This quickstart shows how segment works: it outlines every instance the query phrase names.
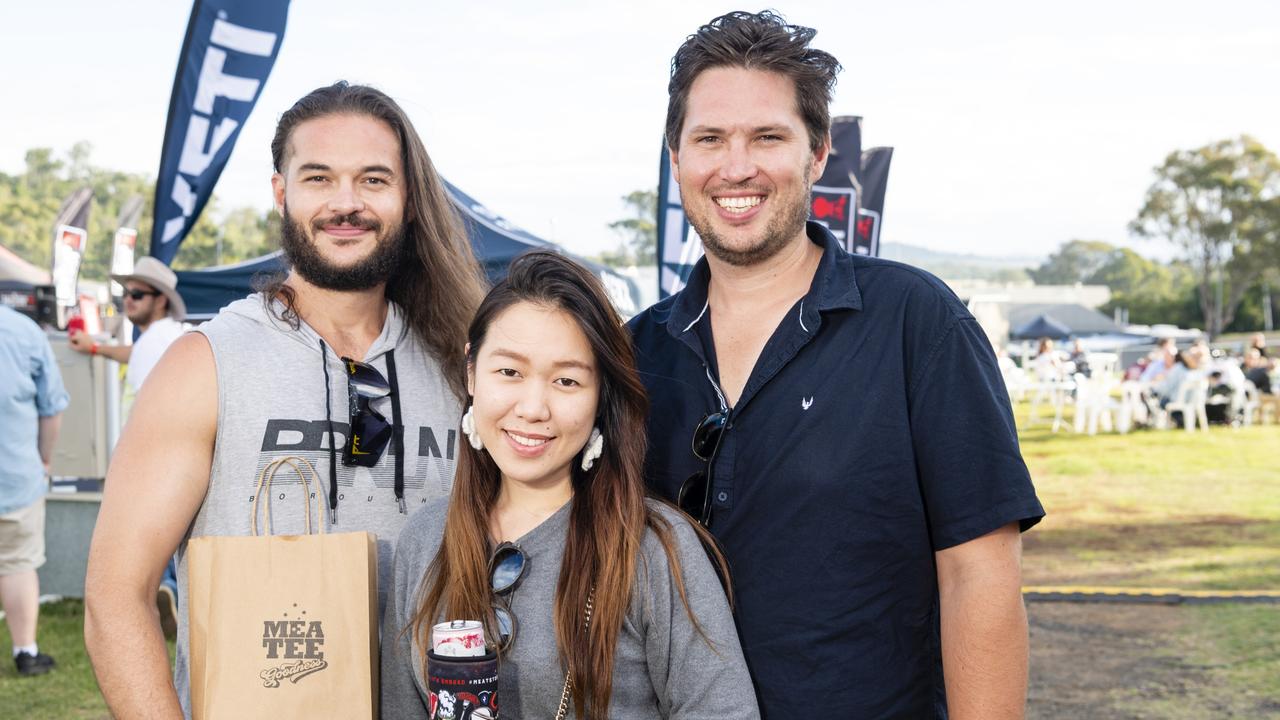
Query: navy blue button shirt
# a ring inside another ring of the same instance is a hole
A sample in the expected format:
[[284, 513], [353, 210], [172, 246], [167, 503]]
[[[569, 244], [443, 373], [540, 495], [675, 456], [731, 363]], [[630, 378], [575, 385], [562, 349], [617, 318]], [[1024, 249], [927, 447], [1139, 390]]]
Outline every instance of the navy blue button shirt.
[[[730, 561], [740, 636], [765, 717], [946, 718], [934, 552], [974, 539], [1016, 520], [1024, 530], [1044, 516], [1019, 450], [1010, 404], [989, 340], [967, 309], [943, 283], [916, 267], [846, 253], [823, 227], [810, 223], [806, 231], [824, 252], [808, 294], [789, 311], [764, 348], [733, 410], [714, 468], [712, 529]], [[630, 321], [642, 378], [651, 397], [646, 478], [654, 491], [673, 500], [685, 478], [705, 465], [690, 450], [697, 421], [720, 407], [707, 294], [710, 271], [704, 258], [693, 271], [686, 288]]]

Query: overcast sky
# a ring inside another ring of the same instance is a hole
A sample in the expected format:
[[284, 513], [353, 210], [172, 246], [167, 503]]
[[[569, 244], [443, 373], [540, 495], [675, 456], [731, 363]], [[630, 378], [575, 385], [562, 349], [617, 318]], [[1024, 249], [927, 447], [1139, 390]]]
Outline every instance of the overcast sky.
[[[1158, 165], [1169, 152], [1248, 132], [1280, 152], [1280, 2], [1087, 1], [1055, 4], [977, 0], [970, 2], [780, 2], [775, 5], [790, 21], [818, 28], [816, 46], [834, 53], [844, 65], [832, 113], [864, 116], [864, 146], [894, 145], [882, 240], [955, 252], [1043, 257], [1069, 238], [1101, 239], [1158, 255], [1152, 242], [1130, 240], [1126, 230]], [[443, 176], [523, 228], [587, 255], [616, 245], [619, 239], [606, 225], [625, 213], [619, 198], [634, 189], [656, 187], [670, 55], [696, 26], [738, 5], [717, 2], [543, 2], [428, 3], [421, 0], [294, 0], [279, 59], [216, 190], [223, 207], [269, 207], [269, 140], [279, 113], [312, 88], [343, 78], [378, 86], [404, 104]], [[0, 62], [6, 85], [0, 120], [0, 170], [19, 173], [26, 149], [50, 146], [62, 154], [79, 139], [92, 142], [94, 164], [156, 175], [172, 81], [191, 5], [181, 0], [47, 0], [6, 6], [1, 13]]]

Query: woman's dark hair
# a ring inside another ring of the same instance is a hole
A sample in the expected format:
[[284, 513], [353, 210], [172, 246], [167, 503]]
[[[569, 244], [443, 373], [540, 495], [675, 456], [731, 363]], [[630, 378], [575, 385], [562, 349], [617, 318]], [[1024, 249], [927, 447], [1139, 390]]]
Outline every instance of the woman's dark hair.
[[781, 16], [767, 10], [759, 13], [737, 11], [715, 18], [688, 37], [672, 59], [665, 133], [667, 146], [673, 150], [679, 150], [681, 133], [685, 118], [689, 91], [696, 77], [706, 70], [719, 67], [736, 67], [780, 74], [794, 81], [797, 109], [807, 128], [811, 150], [815, 151], [825, 143], [830, 130], [830, 102], [840, 64], [832, 54], [808, 47], [817, 30], [797, 25], [789, 25]]
[[[287, 167], [292, 132], [302, 122], [334, 115], [364, 115], [386, 123], [399, 140], [407, 196], [404, 217], [404, 230], [410, 261], [402, 264], [388, 279], [385, 295], [400, 307], [411, 330], [438, 361], [458, 398], [466, 397], [464, 360], [459, 350], [465, 341], [466, 324], [485, 290], [486, 283], [474, 255], [466, 231], [423, 144], [407, 115], [393, 99], [375, 88], [341, 82], [311, 91], [281, 116], [270, 148], [275, 171], [282, 174]], [[286, 307], [286, 318], [296, 325], [295, 296], [282, 275], [257, 283], [267, 300], [280, 296]]]
[[[642, 474], [646, 444], [647, 396], [636, 369], [630, 338], [598, 278], [577, 263], [550, 251], [533, 251], [514, 260], [505, 279], [497, 283], [480, 304], [468, 332], [470, 365], [484, 344], [489, 327], [505, 311], [522, 302], [563, 311], [573, 319], [590, 343], [601, 384], [596, 423], [604, 438], [604, 453], [588, 472], [572, 463], [573, 502], [554, 604], [555, 629], [560, 660], [573, 679], [573, 697], [578, 717], [607, 717], [617, 639], [632, 598], [642, 540], [647, 529], [652, 530], [665, 549], [673, 581], [689, 610], [671, 524], [647, 503]], [[409, 627], [425, 655], [415, 660], [424, 663], [432, 626], [440, 617], [483, 618], [492, 638], [494, 625], [487, 565], [490, 551], [489, 516], [499, 492], [501, 473], [491, 456], [462, 442], [442, 543], [426, 573], [416, 612]], [[690, 520], [709, 548], [727, 578], [724, 562], [706, 531]], [[588, 598], [592, 598], [592, 622], [585, 629], [583, 620]]]

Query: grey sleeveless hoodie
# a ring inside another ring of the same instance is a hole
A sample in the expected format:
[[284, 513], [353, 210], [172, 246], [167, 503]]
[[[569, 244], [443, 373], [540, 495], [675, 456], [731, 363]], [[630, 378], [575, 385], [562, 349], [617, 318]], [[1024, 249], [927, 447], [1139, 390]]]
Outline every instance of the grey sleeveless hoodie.
[[[195, 329], [207, 337], [215, 358], [218, 398], [218, 423], [208, 491], [186, 537], [248, 535], [258, 473], [272, 460], [286, 456], [301, 456], [313, 464], [321, 483], [310, 491], [324, 510], [327, 532], [371, 531], [378, 536], [379, 616], [385, 606], [385, 583], [390, 580], [393, 545], [409, 515], [402, 512], [395, 493], [393, 445], [388, 447], [374, 468], [348, 467], [340, 461], [348, 427], [347, 373], [332, 348], [321, 349], [321, 337], [304, 322], [296, 331], [277, 316], [284, 308], [276, 301], [276, 314], [267, 312], [260, 294], [227, 305], [214, 319]], [[393, 349], [404, 432], [404, 497], [408, 513], [436, 498], [447, 496], [452, 486], [459, 435], [460, 406], [438, 364], [408, 328], [399, 308], [392, 302], [382, 331], [362, 360], [378, 369], [388, 380], [387, 353]], [[300, 534], [303, 530], [302, 485], [295, 475], [279, 474], [271, 486], [273, 534]], [[174, 682], [185, 714], [190, 717], [188, 631], [185, 612], [180, 612]], [[329, 511], [330, 469], [330, 423], [326, 419], [326, 396], [337, 450], [337, 504], [334, 524]], [[186, 608], [186, 540], [177, 551], [180, 607]]]

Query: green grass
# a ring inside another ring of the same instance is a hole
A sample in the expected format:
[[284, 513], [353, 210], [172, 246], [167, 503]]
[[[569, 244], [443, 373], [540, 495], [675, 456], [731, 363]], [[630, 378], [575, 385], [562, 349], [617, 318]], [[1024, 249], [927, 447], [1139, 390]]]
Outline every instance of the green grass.
[[[71, 719], [108, 718], [109, 714], [98, 690], [83, 643], [83, 603], [78, 600], [65, 600], [41, 606], [38, 629], [38, 641], [41, 651], [55, 657], [58, 666], [47, 674], [34, 677], [19, 677], [11, 659], [0, 663], [0, 715], [6, 718], [53, 719]], [[6, 654], [10, 651], [11, 642], [7, 627], [0, 622], [0, 646]]]
[[1053, 433], [1042, 423], [1021, 432], [1023, 453], [1048, 517], [1025, 537], [1024, 579], [1028, 585], [1082, 585], [1166, 587], [1190, 590], [1280, 590], [1280, 427], [1273, 425], [1242, 428], [1212, 427], [1209, 433], [1143, 430], [1128, 434], [1077, 435], [1065, 430]]
[[[1053, 434], [1045, 421], [1027, 426], [1027, 405], [1017, 407], [1023, 453], [1048, 516], [1024, 537], [1024, 582], [1028, 585], [1108, 586], [1192, 590], [1280, 590], [1280, 426], [1212, 427], [1208, 433], [1142, 430], [1127, 434], [1077, 435], [1065, 429]], [[1199, 605], [1183, 607], [1186, 622], [1167, 648], [1170, 657], [1206, 672], [1215, 682], [1232, 688], [1248, 708], [1268, 703], [1271, 712], [1280, 713], [1280, 605]], [[1145, 697], [1140, 717], [1174, 717], [1173, 707], [1162, 709]]]
[[1170, 720], [1199, 720], [1203, 718], [1280, 718], [1280, 615], [1280, 609], [1273, 605], [1220, 605], [1186, 608], [1182, 630], [1165, 641], [1148, 660], [1155, 665], [1178, 668], [1180, 680], [1163, 690], [1154, 692], [1142, 684], [1117, 686], [1112, 692], [1113, 709], [1133, 718], [1166, 718]]
[[1271, 711], [1280, 714], [1280, 606], [1221, 606], [1201, 608], [1194, 614], [1195, 626], [1191, 634], [1193, 638], [1201, 638], [1205, 641], [1192, 644], [1197, 649], [1190, 653], [1189, 660], [1208, 666], [1214, 674], [1222, 677], [1224, 681], [1240, 688], [1244, 695], [1272, 699]]

